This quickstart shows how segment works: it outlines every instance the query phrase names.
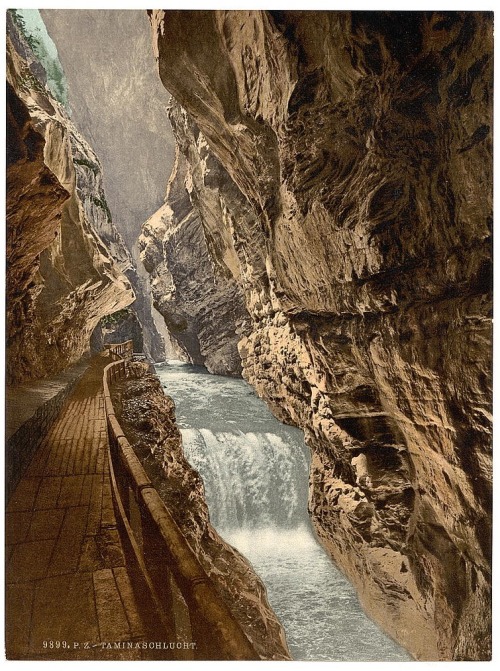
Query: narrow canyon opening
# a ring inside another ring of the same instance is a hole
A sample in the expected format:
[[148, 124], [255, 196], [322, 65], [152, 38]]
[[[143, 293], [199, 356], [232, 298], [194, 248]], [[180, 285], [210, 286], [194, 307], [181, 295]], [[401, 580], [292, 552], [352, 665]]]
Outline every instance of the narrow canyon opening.
[[225, 10], [7, 10], [7, 277], [6, 638], [9, 659], [283, 659], [337, 661], [486, 660], [491, 656], [492, 186], [492, 14], [487, 12], [389, 12]]

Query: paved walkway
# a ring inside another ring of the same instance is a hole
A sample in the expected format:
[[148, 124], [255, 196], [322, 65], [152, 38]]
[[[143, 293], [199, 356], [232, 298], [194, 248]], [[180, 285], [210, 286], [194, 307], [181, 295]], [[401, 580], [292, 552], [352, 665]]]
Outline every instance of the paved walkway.
[[139, 650], [108, 650], [104, 643], [148, 640], [138, 604], [127, 568], [113, 508], [108, 461], [108, 447], [102, 390], [102, 372], [109, 359], [95, 357], [36, 453], [8, 503], [6, 519], [6, 639], [8, 659], [141, 659]]
[[70, 367], [56, 376], [35, 382], [6, 387], [5, 398], [7, 409], [5, 433], [7, 440], [26, 422], [34, 415], [41, 405], [47, 402], [60, 392], [72, 381], [83, 373], [89, 364], [89, 360], [84, 360]]

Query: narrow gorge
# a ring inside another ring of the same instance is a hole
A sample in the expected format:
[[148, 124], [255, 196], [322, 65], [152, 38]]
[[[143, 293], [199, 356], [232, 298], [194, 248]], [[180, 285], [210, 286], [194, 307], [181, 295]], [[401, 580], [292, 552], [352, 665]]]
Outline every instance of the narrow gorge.
[[[487, 660], [491, 658], [492, 427], [493, 13], [483, 12], [93, 10], [9, 10], [7, 14], [7, 551], [7, 657], [13, 659], [287, 659], [336, 661]], [[71, 621], [71, 598], [87, 613], [84, 636]]]

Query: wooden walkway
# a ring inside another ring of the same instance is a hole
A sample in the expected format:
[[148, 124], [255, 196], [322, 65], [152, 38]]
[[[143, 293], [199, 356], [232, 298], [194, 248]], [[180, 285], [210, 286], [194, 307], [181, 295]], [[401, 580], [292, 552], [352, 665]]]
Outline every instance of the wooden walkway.
[[140, 659], [146, 656], [138, 649], [117, 649], [116, 642], [136, 642], [149, 640], [127, 567], [114, 513], [108, 461], [108, 445], [102, 388], [103, 369], [110, 359], [96, 357], [80, 381], [36, 453], [7, 505], [6, 524], [6, 643], [8, 659]]

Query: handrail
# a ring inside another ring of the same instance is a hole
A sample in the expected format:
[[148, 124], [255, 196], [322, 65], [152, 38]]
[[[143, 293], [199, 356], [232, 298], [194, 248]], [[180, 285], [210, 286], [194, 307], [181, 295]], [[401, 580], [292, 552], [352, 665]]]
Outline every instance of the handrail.
[[122, 343], [110, 344], [105, 344], [104, 346], [111, 358], [117, 361], [124, 359], [132, 359], [133, 355], [133, 340], [129, 340]]
[[116, 417], [108, 385], [116, 380], [125, 379], [130, 375], [130, 367], [124, 359], [106, 365], [103, 378], [104, 398], [110, 446], [112, 478], [116, 485], [116, 495], [119, 500], [118, 508], [125, 512], [125, 527], [133, 534], [132, 545], [139, 554], [139, 564], [146, 573], [146, 582], [154, 588], [153, 598], [156, 606], [159, 602], [163, 611], [161, 620], [168, 623], [165, 628], [170, 636], [173, 632], [184, 651], [189, 638], [196, 647], [192, 647], [194, 659], [256, 660], [260, 658], [227, 605], [219, 593], [151, 482], [122, 429]]

